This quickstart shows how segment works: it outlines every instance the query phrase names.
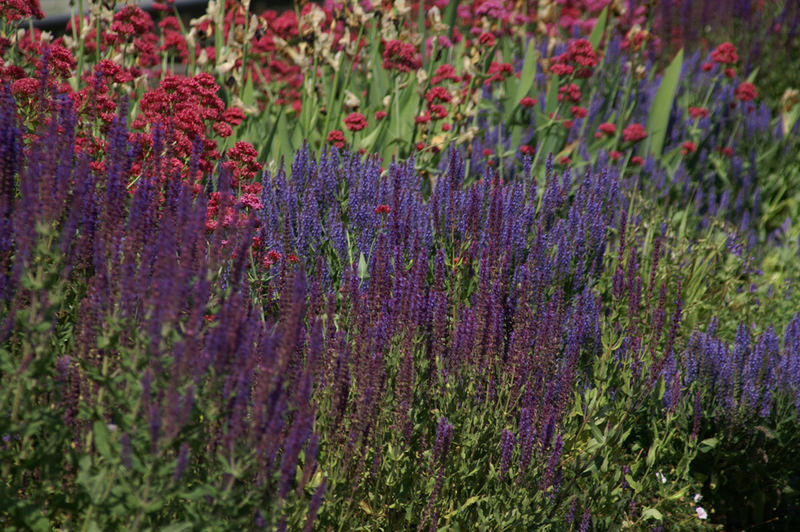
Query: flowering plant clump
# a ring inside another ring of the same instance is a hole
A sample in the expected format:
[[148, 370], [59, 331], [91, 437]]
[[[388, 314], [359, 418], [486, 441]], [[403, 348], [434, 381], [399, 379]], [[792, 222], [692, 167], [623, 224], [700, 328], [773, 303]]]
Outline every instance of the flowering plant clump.
[[[0, 0], [0, 494], [0, 526], [10, 529], [521, 530], [799, 529], [800, 361], [800, 100], [788, 67], [767, 72], [771, 42], [796, 47], [798, 12], [793, 2], [731, 3], [633, 1], [307, 2], [287, 10], [256, 12], [248, 1], [212, 0], [203, 15], [190, 20], [174, 2], [113, 8], [93, 1], [61, 31], [42, 32], [31, 19], [44, 16], [37, 1]], [[705, 20], [701, 40], [692, 19]]]

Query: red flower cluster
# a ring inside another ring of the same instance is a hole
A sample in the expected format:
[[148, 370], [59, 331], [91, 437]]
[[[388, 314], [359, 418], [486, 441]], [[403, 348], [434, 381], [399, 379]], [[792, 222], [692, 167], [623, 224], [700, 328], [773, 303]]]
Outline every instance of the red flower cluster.
[[25, 18], [34, 18], [41, 19], [45, 16], [41, 9], [39, 0], [4, 0], [1, 7], [2, 17], [9, 22], [13, 22]]
[[265, 268], [270, 268], [274, 264], [278, 262], [281, 258], [281, 254], [274, 250], [270, 250], [263, 259], [262, 263]]
[[598, 131], [595, 135], [598, 139], [604, 135], [611, 136], [615, 134], [617, 129], [614, 123], [605, 122], [598, 126]]
[[[220, 88], [209, 73], [202, 73], [190, 78], [182, 76], [170, 76], [161, 81], [158, 87], [145, 93], [140, 100], [140, 113], [132, 125], [134, 129], [143, 130], [149, 126], [151, 131], [157, 125], [164, 131], [173, 131], [176, 156], [185, 160], [191, 155], [194, 142], [199, 141], [201, 145], [200, 170], [209, 173], [213, 168], [213, 162], [219, 158], [216, 142], [206, 136], [207, 126], [227, 133], [227, 128], [217, 124], [221, 121], [230, 126], [241, 122], [242, 114], [236, 111], [226, 114], [224, 104], [217, 94]], [[140, 137], [145, 143], [150, 144], [151, 139]]]
[[538, 102], [538, 100], [534, 98], [530, 97], [523, 97], [520, 101], [520, 105], [523, 107], [527, 108], [531, 108], [535, 106]]
[[355, 112], [350, 114], [344, 118], [344, 123], [347, 128], [351, 131], [358, 131], [362, 130], [367, 127], [367, 122], [366, 117], [362, 114], [358, 112]]
[[242, 181], [249, 181], [253, 179], [261, 169], [261, 164], [257, 162], [257, 158], [258, 154], [254, 147], [249, 142], [239, 141], [227, 151], [228, 160], [225, 164], [232, 172], [232, 187], [237, 190], [240, 186], [245, 193], [259, 193], [262, 186], [258, 183], [243, 184]]
[[159, 50], [162, 52], [173, 52], [179, 57], [181, 61], [186, 62], [188, 57], [188, 46], [180, 28], [180, 25], [176, 17], [172, 16], [163, 19], [158, 25], [161, 30], [161, 34], [163, 43]]
[[28, 77], [16, 80], [11, 87], [11, 93], [18, 99], [22, 99], [31, 97], [40, 89], [40, 81], [37, 79]]
[[68, 78], [72, 76], [72, 72], [76, 65], [76, 61], [71, 51], [57, 44], [52, 44], [49, 48], [49, 65], [53, 73], [57, 76], [63, 78]]
[[413, 70], [417, 70], [421, 65], [421, 60], [418, 55], [415, 47], [411, 44], [396, 40], [392, 40], [384, 44], [383, 61], [383, 68], [387, 70], [397, 70], [403, 72], [409, 72]]
[[689, 107], [689, 114], [693, 120], [694, 119], [708, 117], [709, 115], [708, 110], [702, 107]]
[[425, 98], [428, 104], [439, 103], [439, 102], [448, 103], [452, 101], [452, 96], [449, 91], [445, 88], [440, 86], [435, 86], [428, 90], [425, 95]]
[[137, 6], [128, 5], [114, 15], [112, 24], [110, 30], [103, 35], [105, 43], [109, 45], [118, 44], [134, 37], [151, 33], [154, 26], [152, 19], [149, 15]]
[[332, 145], [340, 149], [344, 148], [345, 144], [345, 138], [343, 132], [340, 130], [333, 130], [329, 132], [327, 138], [327, 142]]
[[598, 64], [597, 56], [591, 43], [586, 39], [581, 38], [570, 42], [568, 46], [568, 54], [571, 61], [574, 62], [583, 67], [592, 68]]
[[570, 84], [560, 87], [558, 93], [557, 99], [560, 101], [566, 100], [571, 102], [576, 103], [580, 102], [581, 97], [581, 93], [580, 89], [576, 84], [570, 83]]
[[391, 210], [389, 206], [385, 204], [381, 204], [376, 207], [374, 211], [377, 214], [388, 214]]
[[711, 57], [715, 63], [724, 64], [735, 64], [739, 58], [735, 46], [730, 42], [725, 42], [721, 44], [712, 52]]
[[495, 36], [491, 33], [485, 32], [480, 35], [478, 39], [478, 43], [482, 46], [486, 48], [490, 48], [495, 45], [496, 41]]
[[259, 210], [263, 208], [263, 204], [262, 204], [258, 195], [253, 193], [244, 193], [238, 200], [238, 204], [253, 210]]
[[623, 137], [625, 141], [630, 142], [637, 142], [645, 138], [646, 138], [647, 134], [645, 129], [642, 124], [638, 123], [632, 123], [623, 130]]
[[588, 113], [587, 109], [582, 107], [576, 106], [572, 106], [570, 110], [573, 117], [578, 118], [585, 118], [588, 114]]
[[513, 66], [509, 63], [499, 63], [492, 60], [488, 73], [491, 76], [484, 81], [484, 85], [489, 85], [496, 81], [503, 81], [507, 77], [513, 74]]
[[686, 141], [681, 144], [681, 151], [684, 156], [696, 151], [697, 150], [697, 146], [694, 142], [688, 141]]
[[742, 82], [735, 90], [735, 97], [739, 100], [743, 102], [754, 100], [757, 96], [757, 90], [754, 84], [747, 82]]
[[569, 43], [568, 47], [568, 51], [553, 58], [553, 62], [550, 67], [550, 71], [554, 74], [560, 76], [566, 76], [571, 74], [578, 68], [576, 76], [580, 78], [587, 78], [591, 76], [592, 70], [598, 63], [598, 59], [593, 47], [587, 39], [577, 39]]
[[432, 85], [437, 85], [446, 80], [449, 80], [457, 83], [461, 81], [461, 78], [456, 74], [456, 70], [452, 65], [448, 64], [443, 64], [438, 67], [431, 81]]

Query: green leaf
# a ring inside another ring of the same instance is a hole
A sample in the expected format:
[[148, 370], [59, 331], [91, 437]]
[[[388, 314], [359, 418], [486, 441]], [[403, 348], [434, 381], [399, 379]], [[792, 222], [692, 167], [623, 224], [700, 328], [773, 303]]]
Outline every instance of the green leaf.
[[369, 277], [368, 265], [365, 257], [362, 251], [359, 256], [358, 263], [358, 272], [359, 276], [362, 281]]
[[108, 460], [112, 460], [111, 446], [109, 442], [110, 438], [110, 433], [105, 422], [98, 420], [93, 423], [93, 429], [94, 443], [100, 455]]
[[662, 514], [657, 509], [653, 508], [645, 508], [642, 513], [642, 518], [647, 519], [654, 519], [661, 522], [663, 518]]
[[608, 7], [606, 6], [602, 11], [596, 22], [594, 27], [589, 37], [589, 41], [592, 45], [595, 51], [599, 45], [603, 35], [605, 28], [606, 24]]
[[242, 103], [248, 106], [252, 105], [255, 99], [254, 94], [253, 75], [248, 75], [244, 87], [242, 98]]
[[647, 132], [649, 140], [649, 152], [654, 155], [660, 155], [662, 151], [670, 113], [680, 75], [684, 52], [681, 48], [664, 73], [659, 88], [651, 106], [647, 124]]
[[655, 461], [656, 455], [656, 448], [655, 444], [649, 448], [648, 454], [646, 458], [646, 464], [648, 468], [652, 467]]
[[559, 87], [558, 78], [552, 75], [550, 79], [550, 84], [547, 92], [545, 106], [545, 118], [547, 118], [550, 113], [554, 112], [557, 106], [558, 102], [557, 98], [558, 96], [558, 91]]
[[510, 119], [511, 115], [518, 106], [521, 99], [526, 96], [533, 84], [535, 79], [536, 62], [538, 57], [538, 53], [536, 49], [534, 40], [530, 39], [525, 53], [524, 60], [513, 101], [509, 102], [506, 106], [506, 122]]
[[160, 528], [161, 532], [182, 532], [188, 530], [192, 530], [193, 524], [189, 522], [178, 522], [180, 523], [175, 523], [165, 527]]
[[700, 451], [705, 453], [711, 450], [717, 446], [720, 441], [716, 438], [709, 438], [704, 440], [699, 443], [699, 447]]

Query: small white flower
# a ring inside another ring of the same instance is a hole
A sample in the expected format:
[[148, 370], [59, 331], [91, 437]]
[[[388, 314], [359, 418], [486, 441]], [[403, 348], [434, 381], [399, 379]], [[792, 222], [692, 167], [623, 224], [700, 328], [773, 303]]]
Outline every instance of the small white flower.
[[665, 476], [659, 471], [655, 473], [655, 474], [657, 478], [663, 485], [664, 482], [665, 484], [667, 480]]
[[698, 505], [695, 509], [698, 518], [702, 520], [707, 519], [707, 512], [704, 510], [705, 509], [699, 506]]
[[696, 504], [698, 502], [702, 499], [702, 495], [698, 493], [694, 495], [693, 500]]

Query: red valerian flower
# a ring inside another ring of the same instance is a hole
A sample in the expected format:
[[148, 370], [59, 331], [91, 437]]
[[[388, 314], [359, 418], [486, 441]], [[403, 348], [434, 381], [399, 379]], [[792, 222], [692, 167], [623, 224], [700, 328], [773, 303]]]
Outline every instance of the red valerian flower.
[[721, 154], [729, 157], [733, 155], [734, 151], [733, 150], [730, 146], [727, 146], [719, 148], [719, 150]]
[[702, 107], [689, 107], [689, 112], [690, 116], [694, 119], [708, 117], [709, 115], [708, 110]]
[[520, 105], [523, 107], [527, 108], [531, 108], [535, 106], [538, 102], [538, 100], [534, 98], [530, 97], [523, 97], [520, 101]]
[[31, 96], [40, 88], [40, 81], [37, 79], [28, 77], [16, 80], [11, 87], [11, 91], [14, 96], [18, 98]]
[[681, 144], [681, 151], [684, 156], [694, 152], [697, 150], [697, 146], [694, 142], [688, 141], [686, 141]]
[[533, 147], [529, 145], [522, 145], [520, 148], [520, 152], [525, 155], [532, 155], [536, 152], [535, 151]]
[[154, 25], [151, 16], [137, 6], [128, 5], [114, 15], [112, 24], [109, 32], [105, 33], [104, 38], [108, 44], [114, 44], [122, 42], [124, 37], [129, 37], [131, 38], [149, 33], [153, 28]]
[[224, 138], [229, 137], [233, 133], [233, 129], [228, 123], [222, 122], [216, 122], [213, 126], [214, 131], [220, 136]]
[[442, 131], [446, 132], [450, 131], [452, 126], [451, 125], [450, 123], [443, 123], [441, 126]]
[[333, 130], [329, 132], [327, 138], [327, 142], [335, 146], [340, 149], [344, 148], [345, 142], [344, 133], [340, 130]]
[[448, 117], [448, 112], [446, 108], [442, 105], [438, 104], [434, 104], [430, 106], [430, 111], [436, 119], [442, 119]]
[[614, 123], [604, 122], [598, 126], [598, 132], [605, 135], [610, 136], [614, 135], [616, 132], [616, 127]]
[[489, 48], [495, 45], [496, 40], [494, 34], [486, 32], [480, 35], [478, 39], [479, 44], [484, 47]]
[[713, 69], [714, 65], [714, 63], [708, 62], [704, 63], [701, 66], [702, 71], [707, 72]]
[[616, 150], [612, 150], [609, 154], [610, 159], [614, 161], [615, 161], [619, 159], [624, 155], [622, 153]]
[[13, 22], [23, 18], [33, 17], [42, 20], [45, 16], [40, 7], [39, 0], [9, 0], [4, 2], [1, 9], [3, 17], [9, 22]]
[[292, 263], [295, 263], [299, 261], [299, 257], [295, 254], [293, 253], [291, 253], [287, 255], [287, 260]]
[[264, 267], [269, 268], [276, 263], [282, 258], [281, 254], [275, 250], [270, 250], [264, 258], [262, 263]]
[[436, 102], [448, 103], [452, 101], [452, 96], [449, 91], [445, 88], [440, 86], [436, 86], [428, 90], [425, 95], [425, 98], [428, 104]]
[[568, 58], [567, 54], [562, 54], [554, 58], [554, 62], [550, 65], [550, 72], [558, 76], [568, 76], [574, 72], [574, 67], [568, 63]]
[[743, 82], [737, 87], [735, 91], [735, 95], [737, 99], [744, 102], [754, 100], [757, 96], [757, 91], [755, 85], [751, 83], [747, 82]]
[[259, 210], [263, 208], [262, 204], [259, 197], [255, 194], [251, 193], [246, 193], [239, 198], [238, 203], [253, 210]]
[[733, 68], [726, 68], [725, 70], [724, 68], [724, 73], [727, 77], [732, 78], [734, 78], [736, 74], [736, 70]]
[[559, 88], [557, 99], [559, 101], [567, 100], [576, 103], [580, 102], [581, 97], [581, 93], [580, 88], [576, 85], [572, 83]]
[[630, 160], [630, 164], [637, 166], [640, 166], [644, 164], [644, 160], [642, 157], [638, 156], [633, 156]]
[[461, 81], [461, 79], [456, 73], [455, 69], [452, 65], [448, 64], [443, 64], [438, 67], [431, 81], [432, 85], [436, 85], [440, 83], [445, 80], [457, 82]]
[[418, 142], [415, 146], [415, 147], [417, 150], [418, 151], [422, 151], [425, 149], [425, 145], [424, 142]]
[[623, 130], [623, 137], [625, 141], [630, 142], [637, 142], [645, 138], [646, 138], [647, 134], [642, 124], [638, 123], [632, 123]]
[[500, 63], [492, 61], [489, 68], [488, 73], [490, 77], [484, 81], [484, 85], [489, 85], [496, 81], [503, 81], [507, 77], [513, 74], [513, 66], [509, 63]]
[[76, 61], [72, 53], [67, 49], [59, 45], [54, 44], [50, 46], [50, 63], [53, 70], [57, 76], [65, 78], [71, 76], [73, 68], [75, 67]]
[[596, 54], [592, 45], [587, 39], [582, 38], [570, 42], [568, 46], [568, 53], [571, 60], [581, 66], [591, 68], [597, 65], [598, 62]]
[[721, 44], [712, 52], [711, 57], [714, 62], [722, 64], [733, 64], [737, 62], [739, 58], [735, 46], [730, 42], [725, 42]]
[[364, 129], [367, 125], [367, 121], [364, 115], [358, 112], [355, 112], [350, 114], [344, 118], [344, 123], [347, 128], [351, 131], [359, 131]]
[[566, 166], [567, 164], [568, 166], [571, 162], [571, 160], [569, 157], [563, 156], [565, 157], [560, 157], [558, 160], [559, 163]]
[[385, 204], [382, 204], [377, 206], [373, 211], [377, 214], [388, 214], [391, 210], [389, 206]]
[[564, 128], [568, 130], [572, 128], [574, 124], [574, 121], [569, 119], [565, 120], [564, 119], [563, 126]]
[[233, 169], [234, 186], [238, 186], [241, 181], [252, 179], [261, 169], [261, 165], [257, 161], [258, 154], [254, 147], [249, 142], [241, 141], [237, 141], [233, 147], [228, 150], [227, 154], [229, 162], [233, 164]]
[[379, 110], [374, 113], [374, 118], [379, 121], [386, 117], [388, 113], [384, 110]]
[[572, 106], [571, 109], [571, 114], [576, 118], [584, 118], [586, 117], [588, 113], [587, 109], [582, 107], [576, 106]]
[[237, 107], [231, 107], [223, 112], [222, 116], [222, 120], [223, 120], [232, 126], [237, 126], [241, 124], [245, 117], [244, 111]]
[[397, 40], [392, 40], [384, 44], [383, 61], [383, 68], [387, 70], [397, 70], [403, 72], [408, 72], [418, 69], [421, 65], [421, 60], [418, 56], [414, 45]]
[[422, 114], [414, 117], [414, 122], [417, 124], [425, 124], [431, 121], [430, 111], [426, 111]]

